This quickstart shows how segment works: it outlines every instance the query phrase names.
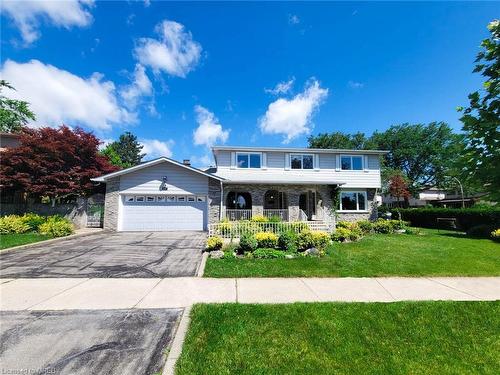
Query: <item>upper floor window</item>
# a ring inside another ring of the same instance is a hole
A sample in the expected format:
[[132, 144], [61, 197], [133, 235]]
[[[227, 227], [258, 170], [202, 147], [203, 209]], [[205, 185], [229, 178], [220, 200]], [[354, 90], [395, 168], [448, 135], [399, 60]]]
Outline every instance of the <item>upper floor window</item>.
[[363, 156], [341, 156], [341, 169], [344, 170], [362, 170], [363, 168]]
[[261, 168], [261, 154], [257, 153], [238, 153], [237, 156], [237, 167], [240, 168]]
[[290, 159], [291, 169], [313, 169], [314, 167], [314, 159], [312, 154], [291, 154]]

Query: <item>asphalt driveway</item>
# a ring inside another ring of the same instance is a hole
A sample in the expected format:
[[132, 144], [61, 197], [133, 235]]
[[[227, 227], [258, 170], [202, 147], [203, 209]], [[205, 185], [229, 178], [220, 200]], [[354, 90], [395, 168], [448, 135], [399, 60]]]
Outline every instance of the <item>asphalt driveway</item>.
[[117, 374], [123, 375], [152, 374], [160, 371], [165, 361], [164, 350], [172, 340], [176, 322], [182, 310], [178, 309], [147, 309], [145, 310], [97, 310], [0, 312], [1, 323], [0, 332], [0, 373], [7, 374]]
[[64, 240], [49, 244], [41, 244], [31, 248], [9, 251], [5, 253], [0, 253], [0, 278], [35, 278], [40, 277], [55, 278], [74, 277], [91, 278], [141, 278], [194, 276], [201, 261], [202, 251], [206, 237], [205, 232], [123, 232], [119, 233], [100, 233], [89, 236]]

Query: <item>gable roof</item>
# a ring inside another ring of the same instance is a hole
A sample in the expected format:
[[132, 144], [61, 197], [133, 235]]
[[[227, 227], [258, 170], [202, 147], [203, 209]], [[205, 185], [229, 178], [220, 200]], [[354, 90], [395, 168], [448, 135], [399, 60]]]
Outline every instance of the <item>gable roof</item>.
[[205, 176], [211, 178], [221, 181], [224, 181], [225, 179], [215, 175], [208, 173], [196, 168], [184, 164], [172, 159], [165, 157], [159, 157], [159, 158], [148, 161], [135, 166], [131, 167], [115, 172], [91, 179], [92, 181], [97, 182], [105, 182], [110, 179], [116, 177], [130, 173], [155, 165], [165, 162], [167, 162]]

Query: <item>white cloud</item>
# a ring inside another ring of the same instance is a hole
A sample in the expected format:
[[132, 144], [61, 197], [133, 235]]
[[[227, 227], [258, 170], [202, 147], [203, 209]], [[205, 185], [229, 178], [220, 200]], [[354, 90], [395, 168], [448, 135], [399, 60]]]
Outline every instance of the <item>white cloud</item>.
[[146, 153], [145, 159], [152, 159], [163, 156], [167, 157], [171, 157], [172, 153], [171, 149], [174, 144], [174, 140], [162, 141], [155, 139], [143, 139], [138, 142], [144, 146], [142, 150], [143, 153]]
[[290, 99], [280, 98], [270, 104], [264, 116], [260, 118], [259, 125], [262, 132], [266, 134], [282, 134], [284, 137], [283, 143], [287, 143], [301, 135], [310, 133], [313, 126], [311, 122], [313, 114], [328, 94], [328, 89], [321, 88], [318, 80], [312, 80], [306, 86], [304, 91]]
[[149, 96], [153, 94], [153, 87], [152, 83], [146, 74], [144, 66], [136, 64], [135, 70], [133, 75], [133, 79], [130, 85], [123, 87], [120, 91], [120, 95], [129, 109], [135, 109], [138, 103], [139, 99], [143, 96]]
[[83, 125], [94, 129], [107, 130], [117, 123], [130, 123], [135, 121], [135, 116], [119, 104], [113, 82], [104, 80], [101, 74], [95, 73], [88, 78], [83, 78], [51, 65], [45, 64], [37, 60], [32, 60], [26, 63], [18, 63], [8, 59], [0, 69], [0, 77], [17, 89], [8, 96], [29, 102], [32, 110], [37, 116], [36, 124], [40, 126], [58, 126], [64, 123], [72, 126]]
[[200, 168], [206, 168], [215, 164], [212, 156], [208, 154], [205, 154], [200, 157], [195, 155], [192, 155], [190, 159], [192, 165], [194, 165]]
[[295, 77], [293, 77], [287, 81], [280, 82], [272, 89], [265, 89], [265, 92], [274, 95], [280, 95], [288, 93], [292, 88], [294, 84], [295, 80]]
[[300, 20], [298, 16], [293, 14], [289, 14], [288, 20], [289, 24], [294, 25], [299, 24], [300, 22]]
[[348, 81], [348, 86], [352, 89], [360, 89], [364, 87], [364, 83], [353, 81]]
[[229, 130], [223, 130], [223, 128], [219, 121], [212, 112], [197, 104], [194, 109], [196, 113], [196, 119], [198, 126], [193, 134], [193, 140], [195, 145], [205, 145], [209, 148], [219, 141], [221, 143], [225, 143], [229, 136]]
[[93, 5], [93, 0], [76, 0], [54, 1], [46, 1], [26, 0], [22, 1], [16, 0], [4, 0], [0, 2], [0, 10], [11, 18], [20, 31], [24, 42], [28, 44], [32, 43], [39, 38], [41, 34], [39, 30], [40, 23], [44, 20], [56, 26], [63, 27], [68, 29], [73, 26], [83, 27], [89, 25], [92, 21], [92, 16], [88, 11]]
[[192, 70], [196, 67], [200, 58], [202, 48], [200, 44], [193, 40], [190, 32], [185, 30], [184, 25], [173, 21], [165, 20], [156, 26], [155, 31], [159, 34], [160, 40], [149, 38], [140, 38], [137, 42], [134, 52], [136, 57], [142, 65], [150, 67], [157, 73], [164, 71], [173, 76], [184, 77]]

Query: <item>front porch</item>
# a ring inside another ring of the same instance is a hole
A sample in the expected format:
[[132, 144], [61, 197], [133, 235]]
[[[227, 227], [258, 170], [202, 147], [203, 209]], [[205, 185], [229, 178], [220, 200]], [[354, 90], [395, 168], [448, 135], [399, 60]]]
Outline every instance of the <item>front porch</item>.
[[290, 222], [295, 221], [328, 222], [332, 222], [333, 218], [329, 213], [330, 201], [329, 186], [323, 185], [319, 186], [285, 185], [276, 186], [270, 185], [236, 185], [233, 184], [224, 186], [221, 219], [226, 219], [230, 221], [249, 220], [253, 217], [258, 215], [270, 218], [276, 218], [280, 221]]

